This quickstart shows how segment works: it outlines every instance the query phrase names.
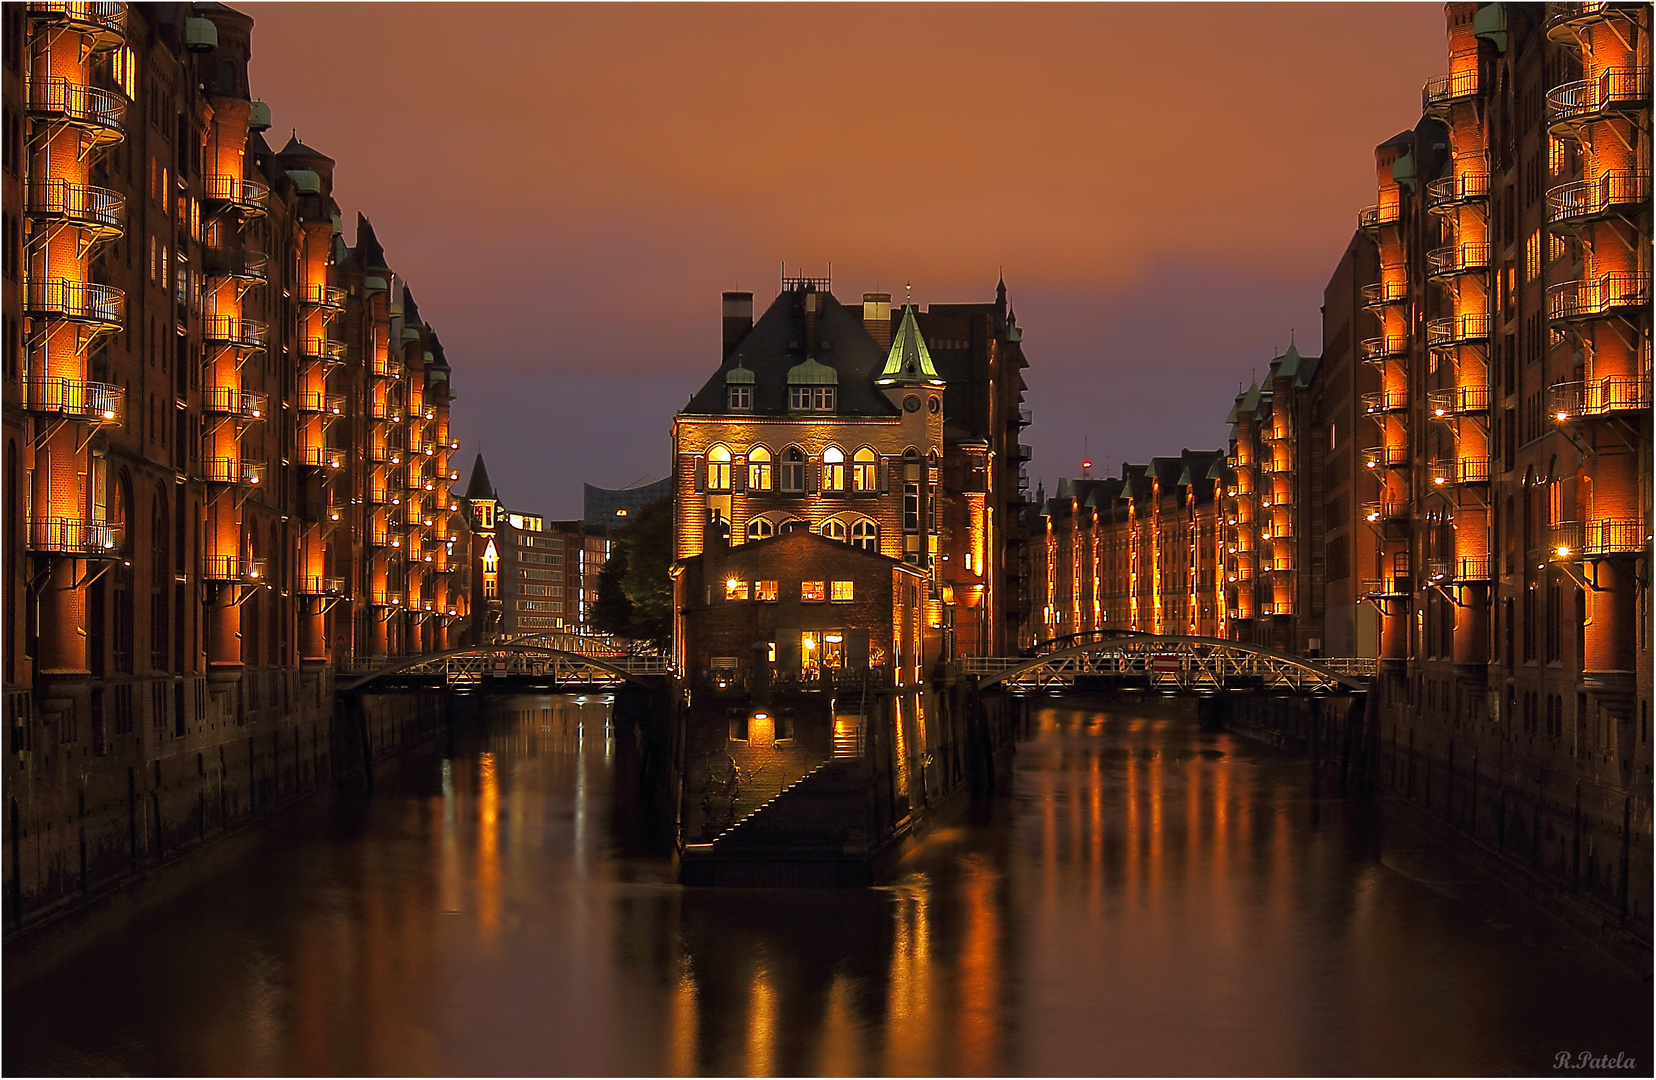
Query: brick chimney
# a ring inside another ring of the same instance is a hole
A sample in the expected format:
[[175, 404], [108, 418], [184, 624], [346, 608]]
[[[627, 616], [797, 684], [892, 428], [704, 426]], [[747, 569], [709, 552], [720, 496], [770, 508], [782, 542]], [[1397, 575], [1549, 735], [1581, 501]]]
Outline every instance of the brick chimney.
[[753, 294], [749, 292], [724, 292], [722, 300], [723, 328], [723, 358], [727, 359], [753, 326]]
[[892, 342], [891, 309], [891, 297], [889, 293], [864, 293], [863, 298], [863, 317], [864, 327], [882, 349], [889, 350]]

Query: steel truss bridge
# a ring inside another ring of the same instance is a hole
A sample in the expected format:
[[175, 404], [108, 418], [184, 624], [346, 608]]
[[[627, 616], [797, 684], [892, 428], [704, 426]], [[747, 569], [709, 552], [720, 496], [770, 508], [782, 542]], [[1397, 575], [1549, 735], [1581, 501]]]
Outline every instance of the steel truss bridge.
[[[1364, 693], [1377, 661], [1369, 658], [1338, 658], [1313, 660], [1242, 642], [1191, 636], [1108, 633], [1092, 635], [1076, 635], [1042, 644], [1051, 650], [1032, 657], [975, 657], [962, 660], [965, 674], [978, 676], [980, 690], [998, 686], [1014, 691], [1077, 689], [1140, 689], [1203, 694], [1236, 691], [1260, 691], [1320, 695]], [[1070, 640], [1080, 642], [1057, 648]]]
[[[666, 658], [626, 653], [596, 638], [564, 642], [571, 645], [596, 642], [606, 651], [590, 653], [517, 640], [455, 649], [392, 661], [379, 668], [346, 673], [336, 686], [338, 692], [346, 693], [382, 689], [479, 689], [487, 685], [514, 692], [579, 693], [607, 691], [631, 683], [651, 690], [659, 688], [671, 672]], [[577, 635], [536, 635], [532, 637], [573, 637]]]

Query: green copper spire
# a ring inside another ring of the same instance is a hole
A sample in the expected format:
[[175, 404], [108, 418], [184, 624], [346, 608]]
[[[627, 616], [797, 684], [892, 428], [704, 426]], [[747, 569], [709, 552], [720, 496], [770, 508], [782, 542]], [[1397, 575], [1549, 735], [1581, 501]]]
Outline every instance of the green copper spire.
[[905, 304], [902, 319], [894, 338], [887, 361], [875, 384], [883, 386], [905, 383], [928, 383], [941, 385], [943, 380], [939, 377], [917, 324], [913, 304]]

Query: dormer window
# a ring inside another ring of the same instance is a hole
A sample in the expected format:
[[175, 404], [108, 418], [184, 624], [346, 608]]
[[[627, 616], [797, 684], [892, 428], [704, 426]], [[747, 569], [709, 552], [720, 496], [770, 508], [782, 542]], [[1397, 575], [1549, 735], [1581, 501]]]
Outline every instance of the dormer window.
[[728, 399], [728, 408], [734, 412], [746, 412], [751, 411], [752, 386], [747, 385], [731, 385], [727, 387]]
[[790, 410], [797, 411], [832, 412], [835, 407], [835, 386], [795, 386], [790, 388]]

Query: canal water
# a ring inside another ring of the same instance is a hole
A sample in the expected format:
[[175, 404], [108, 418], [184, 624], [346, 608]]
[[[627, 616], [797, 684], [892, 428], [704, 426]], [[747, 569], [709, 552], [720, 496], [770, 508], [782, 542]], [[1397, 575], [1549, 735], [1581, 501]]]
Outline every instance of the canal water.
[[942, 823], [881, 889], [847, 891], [683, 890], [665, 859], [633, 850], [630, 808], [617, 806], [608, 708], [600, 699], [526, 698], [499, 702], [487, 722], [404, 764], [369, 800], [295, 827], [49, 966], [10, 982], [3, 1006], [5, 1074], [1489, 1074], [1558, 1072], [1558, 1055], [1602, 1054], [1650, 1073], [1652, 990], [1544, 918], [1380, 829], [1368, 815], [1316, 788], [1304, 762], [1229, 734], [1199, 731], [1192, 712], [1166, 700], [1037, 706], [1007, 796]]

